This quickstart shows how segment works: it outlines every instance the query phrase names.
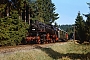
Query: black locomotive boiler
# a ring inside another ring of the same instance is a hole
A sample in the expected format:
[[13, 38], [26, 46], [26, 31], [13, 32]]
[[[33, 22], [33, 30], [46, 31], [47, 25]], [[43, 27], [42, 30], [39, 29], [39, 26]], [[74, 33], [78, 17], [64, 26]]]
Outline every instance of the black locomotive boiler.
[[60, 30], [52, 25], [43, 23], [37, 20], [33, 20], [35, 21], [31, 20], [30, 23], [30, 27], [28, 31], [28, 35], [27, 35], [25, 40], [26, 40], [27, 43], [38, 43], [38, 44], [42, 43], [46, 43], [57, 42], [60, 38]]

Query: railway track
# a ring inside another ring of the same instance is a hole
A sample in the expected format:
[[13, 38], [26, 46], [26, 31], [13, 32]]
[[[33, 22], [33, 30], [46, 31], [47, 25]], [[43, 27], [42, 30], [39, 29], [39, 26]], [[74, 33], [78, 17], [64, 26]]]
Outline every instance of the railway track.
[[[56, 43], [49, 43], [47, 44], [36, 44], [24, 45], [12, 46], [10, 46], [0, 47], [0, 54], [9, 53], [17, 52], [18, 51], [29, 50], [38, 48], [38, 46], [45, 48], [46, 47], [51, 46]], [[61, 43], [62, 44], [66, 42], [55, 42], [57, 43]]]

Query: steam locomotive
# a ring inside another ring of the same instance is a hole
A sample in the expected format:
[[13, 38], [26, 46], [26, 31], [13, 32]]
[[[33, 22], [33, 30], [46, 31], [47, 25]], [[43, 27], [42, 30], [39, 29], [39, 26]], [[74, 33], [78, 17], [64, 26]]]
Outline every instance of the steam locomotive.
[[44, 43], [48, 43], [62, 41], [67, 41], [68, 39], [68, 35], [65, 31], [61, 30], [56, 27], [52, 25], [43, 23], [37, 20], [31, 20], [30, 22], [30, 26], [28, 30], [28, 35], [27, 35], [25, 40], [26, 40], [27, 43], [36, 43], [40, 44]]

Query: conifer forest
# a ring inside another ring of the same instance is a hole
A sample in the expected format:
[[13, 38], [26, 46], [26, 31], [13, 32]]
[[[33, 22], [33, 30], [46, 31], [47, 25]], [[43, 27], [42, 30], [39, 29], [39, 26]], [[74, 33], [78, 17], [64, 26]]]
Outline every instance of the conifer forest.
[[[27, 34], [29, 26], [30, 26], [30, 20], [37, 20], [42, 22], [46, 24], [51, 24], [56, 21], [59, 17], [58, 15], [59, 15], [56, 11], [55, 13], [56, 8], [54, 4], [53, 2], [52, 4], [52, 0], [0, 0], [0, 46], [6, 46], [6, 45], [10, 46], [22, 44]], [[75, 27], [75, 39], [80, 41], [80, 43], [84, 43], [82, 42], [86, 41], [90, 42], [90, 14], [85, 14], [81, 15], [80, 10], [77, 15], [75, 20], [75, 24], [71, 25]], [[66, 31], [70, 34], [72, 30], [73, 27], [71, 28], [66, 29]], [[60, 28], [60, 25], [57, 25], [57, 22], [55, 25]], [[86, 18], [86, 20], [83, 19], [84, 15]]]

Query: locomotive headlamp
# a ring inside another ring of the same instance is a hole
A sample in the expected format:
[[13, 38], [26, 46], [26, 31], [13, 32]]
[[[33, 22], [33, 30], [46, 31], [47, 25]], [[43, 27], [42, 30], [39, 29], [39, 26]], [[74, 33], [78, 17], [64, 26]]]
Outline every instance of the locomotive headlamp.
[[31, 29], [34, 30], [36, 29]]

